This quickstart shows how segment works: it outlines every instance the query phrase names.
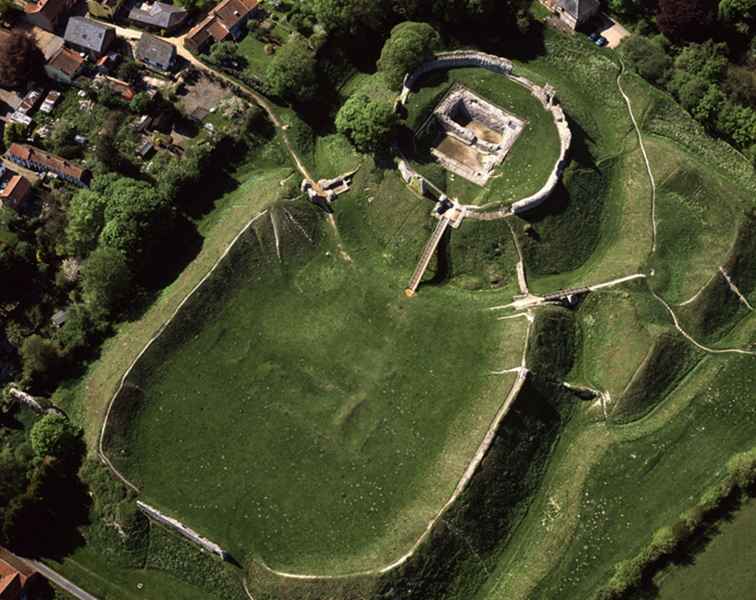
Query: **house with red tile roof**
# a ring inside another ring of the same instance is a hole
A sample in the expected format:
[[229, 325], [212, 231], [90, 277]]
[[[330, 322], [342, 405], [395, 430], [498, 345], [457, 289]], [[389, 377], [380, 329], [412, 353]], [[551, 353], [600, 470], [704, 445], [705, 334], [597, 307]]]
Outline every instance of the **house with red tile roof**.
[[4, 553], [0, 558], [0, 600], [25, 600], [30, 586], [39, 575], [26, 564], [16, 561], [12, 561], [10, 557], [6, 557]]
[[6, 157], [11, 161], [33, 171], [43, 173], [49, 172], [66, 181], [80, 187], [87, 187], [91, 175], [89, 171], [59, 156], [49, 153], [30, 145], [13, 143], [6, 153]]
[[199, 23], [189, 31], [185, 38], [185, 45], [191, 52], [200, 53], [214, 43], [224, 41], [228, 39], [239, 40], [243, 34], [243, 28], [247, 21], [259, 11], [259, 0], [223, 0]]
[[29, 181], [25, 177], [15, 174], [0, 181], [0, 206], [14, 209], [18, 211], [31, 194], [32, 187]]
[[59, 51], [54, 55], [50, 59], [45, 66], [45, 71], [48, 77], [60, 83], [71, 84], [76, 77], [81, 73], [86, 60], [77, 52], [68, 48], [61, 47]]

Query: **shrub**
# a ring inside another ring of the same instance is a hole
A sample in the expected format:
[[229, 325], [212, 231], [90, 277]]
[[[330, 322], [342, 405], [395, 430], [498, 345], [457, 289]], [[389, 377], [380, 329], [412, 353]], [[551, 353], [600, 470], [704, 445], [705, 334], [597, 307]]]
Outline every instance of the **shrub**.
[[32, 447], [36, 455], [41, 458], [48, 456], [62, 458], [74, 452], [78, 447], [80, 432], [65, 416], [55, 413], [48, 413], [38, 420], [31, 429], [30, 436]]

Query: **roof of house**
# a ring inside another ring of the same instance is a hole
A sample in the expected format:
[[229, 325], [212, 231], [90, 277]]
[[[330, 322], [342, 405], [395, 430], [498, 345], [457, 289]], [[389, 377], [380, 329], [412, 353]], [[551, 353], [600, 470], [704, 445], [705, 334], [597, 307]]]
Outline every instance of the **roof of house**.
[[55, 21], [63, 14], [70, 10], [72, 3], [68, 0], [39, 0], [36, 2], [27, 2], [24, 7], [24, 13], [31, 15], [42, 15], [51, 22]]
[[599, 0], [559, 0], [559, 4], [563, 9], [566, 12], [575, 18], [579, 22], [592, 16], [599, 6]]
[[216, 42], [222, 41], [230, 35], [230, 31], [244, 19], [258, 6], [258, 0], [223, 0], [197, 25], [189, 31], [186, 37], [193, 44], [200, 46], [210, 39]]
[[31, 185], [28, 180], [20, 175], [13, 175], [0, 191], [0, 199], [8, 200], [15, 205], [25, 199], [28, 194], [31, 190]]
[[143, 33], [137, 46], [136, 55], [137, 59], [154, 64], [166, 69], [170, 68], [176, 53], [176, 49], [174, 45], [147, 33]]
[[183, 8], [160, 2], [155, 2], [151, 4], [146, 2], [140, 6], [133, 8], [129, 14], [129, 19], [136, 22], [164, 29], [172, 28], [180, 24], [186, 17], [188, 13]]
[[68, 48], [62, 47], [48, 62], [48, 66], [71, 77], [75, 76], [83, 65], [84, 61], [80, 54]]
[[65, 41], [74, 45], [97, 52], [102, 52], [105, 47], [107, 39], [107, 33], [114, 31], [113, 27], [107, 26], [93, 20], [82, 17], [71, 17], [68, 21], [64, 36]]
[[26, 565], [17, 564], [8, 557], [6, 561], [4, 554], [0, 558], [0, 597], [4, 600], [20, 600], [23, 591], [29, 578], [33, 576], [35, 572]]
[[77, 180], [83, 180], [86, 170], [79, 166], [70, 162], [63, 158], [46, 152], [33, 146], [23, 144], [13, 143], [7, 151], [8, 155], [24, 161], [32, 161], [46, 168], [50, 171], [59, 174], [65, 175]]

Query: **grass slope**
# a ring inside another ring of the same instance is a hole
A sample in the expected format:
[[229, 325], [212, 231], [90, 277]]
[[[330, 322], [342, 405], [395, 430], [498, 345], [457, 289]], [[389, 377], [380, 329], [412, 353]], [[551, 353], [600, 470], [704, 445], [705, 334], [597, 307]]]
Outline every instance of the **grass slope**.
[[[322, 211], [303, 203], [282, 204], [241, 240], [209, 283], [192, 300], [130, 375], [126, 393], [114, 412], [115, 433], [108, 438], [111, 456], [143, 487], [145, 498], [226, 546], [238, 557], [257, 557], [274, 567], [296, 571], [341, 572], [382, 566], [408, 550], [452, 492], [512, 384], [513, 376], [488, 373], [518, 365], [527, 322], [497, 322], [474, 297], [455, 289], [423, 289], [414, 301], [402, 296], [402, 273], [371, 249], [375, 241], [345, 220], [338, 222], [351, 263], [344, 260]], [[408, 209], [428, 220], [425, 203], [411, 195], [392, 199], [397, 208]], [[355, 218], [366, 199], [357, 194], [337, 201], [343, 206], [353, 202]]]

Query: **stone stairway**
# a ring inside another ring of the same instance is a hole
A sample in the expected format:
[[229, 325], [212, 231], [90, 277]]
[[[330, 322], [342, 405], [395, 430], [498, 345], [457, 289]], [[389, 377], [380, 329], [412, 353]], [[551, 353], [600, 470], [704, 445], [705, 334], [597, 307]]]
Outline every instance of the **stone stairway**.
[[448, 218], [441, 217], [431, 236], [425, 246], [422, 255], [406, 289], [405, 294], [410, 297], [414, 295], [434, 253], [444, 234], [451, 222]]

